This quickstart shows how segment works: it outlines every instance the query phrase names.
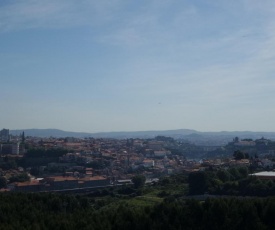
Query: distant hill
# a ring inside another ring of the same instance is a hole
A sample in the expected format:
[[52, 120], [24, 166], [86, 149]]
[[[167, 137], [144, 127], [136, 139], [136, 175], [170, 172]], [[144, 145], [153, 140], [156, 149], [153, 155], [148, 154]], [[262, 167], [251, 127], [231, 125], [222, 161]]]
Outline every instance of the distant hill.
[[231, 141], [234, 137], [238, 137], [241, 139], [247, 138], [256, 139], [263, 137], [268, 139], [275, 140], [275, 132], [259, 132], [241, 131], [227, 132], [229, 131], [217, 132], [200, 132], [195, 130], [187, 129], [170, 130], [156, 131], [146, 131], [124, 132], [103, 132], [97, 133], [75, 132], [71, 132], [55, 129], [26, 129], [24, 130], [12, 130], [9, 132], [13, 135], [20, 135], [24, 131], [26, 136], [47, 137], [70, 137], [83, 138], [87, 137], [102, 138], [114, 138], [118, 139], [133, 138], [153, 138], [160, 135], [172, 137], [176, 139], [181, 139], [192, 142], [196, 144], [203, 145], [223, 145]]
[[20, 135], [24, 130], [25, 136], [46, 137], [78, 137], [76, 138], [88, 137], [92, 134], [88, 133], [80, 132], [73, 132], [65, 131], [57, 129], [27, 129], [23, 130], [10, 130], [10, 133], [13, 135]]
[[159, 135], [173, 136], [182, 135], [188, 135], [198, 132], [194, 130], [184, 129], [176, 130], [154, 131], [145, 131], [123, 132], [105, 132], [95, 133], [75, 132], [65, 131], [57, 129], [26, 129], [24, 130], [10, 130], [11, 135], [19, 135], [24, 131], [26, 136], [47, 137], [73, 137], [82, 138], [86, 137], [105, 138], [139, 138], [137, 137], [144, 138], [152, 138]]

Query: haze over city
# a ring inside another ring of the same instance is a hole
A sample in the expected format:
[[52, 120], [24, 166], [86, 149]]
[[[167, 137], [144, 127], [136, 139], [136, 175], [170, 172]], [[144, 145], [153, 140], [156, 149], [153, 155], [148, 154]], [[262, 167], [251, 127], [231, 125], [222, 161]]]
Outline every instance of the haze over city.
[[229, 1], [181, 1], [167, 0], [125, 1], [121, 0], [109, 1], [38, 0], [10, 1], [0, 1], [0, 68], [1, 82], [0, 103], [1, 107], [0, 120], [0, 127], [12, 129], [43, 128], [54, 128], [72, 131], [90, 132], [189, 129], [204, 131], [240, 130], [261, 131], [275, 131], [273, 119], [275, 115], [275, 80], [274, 76], [275, 64], [275, 2], [271, 0], [261, 1], [251, 0]]

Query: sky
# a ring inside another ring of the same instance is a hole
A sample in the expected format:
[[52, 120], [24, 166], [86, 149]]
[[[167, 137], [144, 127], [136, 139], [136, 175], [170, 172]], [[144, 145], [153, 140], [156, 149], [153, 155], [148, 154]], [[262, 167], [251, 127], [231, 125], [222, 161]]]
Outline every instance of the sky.
[[203, 131], [275, 131], [275, 0], [240, 0], [236, 1], [220, 0], [142, 0], [136, 1], [124, 0], [0, 0], [0, 128], [18, 129], [39, 128], [55, 128], [69, 131], [92, 132], [191, 129]]

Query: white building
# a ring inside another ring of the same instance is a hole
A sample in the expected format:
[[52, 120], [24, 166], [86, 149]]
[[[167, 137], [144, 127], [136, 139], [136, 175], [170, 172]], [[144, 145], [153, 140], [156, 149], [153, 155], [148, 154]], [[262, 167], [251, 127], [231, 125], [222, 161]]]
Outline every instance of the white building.
[[16, 155], [20, 154], [19, 153], [20, 142], [17, 143], [13, 144], [12, 145], [12, 154]]
[[154, 167], [155, 163], [154, 165], [154, 160], [144, 160], [143, 162], [143, 166], [146, 168]]

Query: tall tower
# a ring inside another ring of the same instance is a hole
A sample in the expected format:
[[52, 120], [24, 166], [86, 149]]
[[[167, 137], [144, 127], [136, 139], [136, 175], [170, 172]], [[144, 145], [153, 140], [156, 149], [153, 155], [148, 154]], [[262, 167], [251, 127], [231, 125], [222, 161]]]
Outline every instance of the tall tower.
[[23, 145], [25, 142], [25, 135], [24, 130], [21, 137], [21, 141]]

